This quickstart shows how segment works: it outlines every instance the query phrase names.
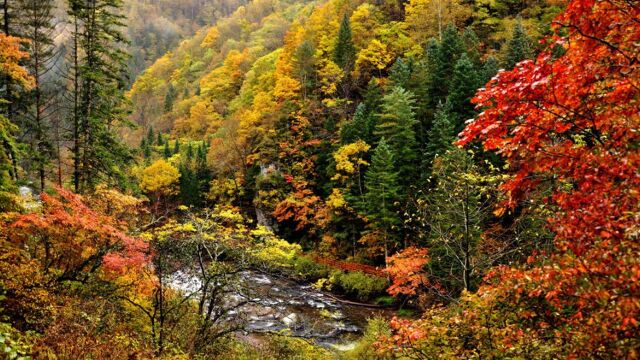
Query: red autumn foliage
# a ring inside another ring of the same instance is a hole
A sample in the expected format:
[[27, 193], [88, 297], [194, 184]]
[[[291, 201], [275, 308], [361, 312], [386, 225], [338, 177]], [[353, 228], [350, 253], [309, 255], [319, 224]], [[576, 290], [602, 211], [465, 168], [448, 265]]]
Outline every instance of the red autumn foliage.
[[[544, 183], [554, 189], [548, 204], [559, 209], [548, 223], [556, 235], [554, 255], [536, 258], [528, 269], [500, 268], [488, 277], [490, 284], [480, 292], [499, 292], [504, 302], [515, 304], [542, 336], [553, 336], [568, 345], [569, 352], [577, 356], [629, 356], [634, 346], [638, 346], [640, 311], [640, 245], [632, 230], [637, 224], [640, 205], [640, 61], [640, 7], [635, 1], [573, 0], [555, 22], [555, 35], [549, 38], [547, 48], [533, 61], [524, 61], [511, 71], [500, 72], [473, 100], [483, 111], [461, 134], [461, 145], [479, 139], [487, 150], [495, 150], [507, 160], [514, 176], [502, 187], [509, 196], [509, 205], [515, 206]], [[524, 331], [514, 337], [532, 335]], [[535, 313], [525, 314], [523, 308]]]
[[426, 248], [421, 248], [409, 247], [401, 252], [390, 257], [388, 261], [390, 265], [384, 270], [392, 278], [392, 285], [386, 290], [391, 296], [405, 295], [415, 295], [418, 288], [426, 286], [428, 280], [427, 275], [424, 270], [424, 266], [429, 262], [428, 251]]
[[[394, 317], [390, 320], [389, 325], [393, 335], [384, 337], [374, 344], [377, 350], [383, 353], [402, 353], [403, 349], [415, 349], [417, 344], [427, 336], [427, 327], [423, 320], [415, 320], [401, 319], [397, 317]], [[422, 356], [418, 356], [417, 358], [422, 358]]]
[[42, 212], [16, 215], [7, 225], [7, 241], [28, 251], [32, 259], [37, 259], [45, 273], [51, 272], [59, 273], [59, 280], [77, 280], [101, 267], [111, 273], [121, 273], [127, 268], [146, 265], [148, 246], [141, 239], [127, 235], [125, 225], [108, 216], [94, 210], [85, 204], [82, 197], [59, 187], [55, 195], [41, 194]]

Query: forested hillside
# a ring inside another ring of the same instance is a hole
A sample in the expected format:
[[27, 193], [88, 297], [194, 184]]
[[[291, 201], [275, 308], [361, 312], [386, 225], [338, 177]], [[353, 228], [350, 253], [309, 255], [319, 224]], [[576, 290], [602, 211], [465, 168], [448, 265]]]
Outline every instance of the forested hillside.
[[[425, 202], [439, 195], [432, 172], [472, 172], [479, 177], [473, 189], [479, 195], [495, 190], [501, 180], [496, 168], [504, 165], [489, 154], [452, 151], [446, 155], [456, 135], [476, 112], [470, 101], [476, 91], [502, 68], [509, 68], [536, 53], [538, 40], [549, 31], [552, 17], [560, 10], [560, 5], [549, 2], [478, 4], [420, 1], [403, 4], [340, 3], [342, 2], [278, 4], [275, 8], [271, 1], [255, 1], [167, 53], [138, 78], [129, 94], [134, 106], [132, 118], [140, 127], [128, 135], [130, 144], [141, 144], [140, 151], [147, 161], [172, 156], [179, 147], [182, 179], [195, 179], [181, 182], [182, 201], [188, 204], [211, 202], [237, 206], [252, 216], [260, 215], [262, 223], [276, 226], [285, 237], [324, 254], [379, 264], [387, 255], [429, 236]], [[500, 201], [488, 193], [474, 213], [475, 231], [500, 220], [491, 217], [491, 204]], [[201, 139], [206, 142], [207, 172], [193, 168], [186, 147], [199, 147]], [[448, 168], [448, 163], [469, 162], [460, 168]], [[437, 154], [442, 157], [442, 166], [433, 163]], [[464, 184], [441, 184], [441, 190]]]
[[532, 359], [640, 358], [640, 150], [640, 4], [626, 0], [316, 0], [123, 1], [119, 0], [8, 0], [3, 3], [0, 61], [0, 349], [5, 358], [90, 359], [456, 359], [479, 358]]
[[182, 39], [193, 36], [201, 28], [213, 24], [219, 19], [225, 18], [235, 11], [239, 6], [244, 5], [247, 1], [229, 0], [183, 0], [179, 1], [157, 0], [144, 1], [134, 0], [126, 0], [124, 4], [123, 12], [127, 19], [127, 37], [130, 43], [128, 50], [131, 55], [128, 72], [131, 83], [144, 70], [160, 57], [177, 46]]

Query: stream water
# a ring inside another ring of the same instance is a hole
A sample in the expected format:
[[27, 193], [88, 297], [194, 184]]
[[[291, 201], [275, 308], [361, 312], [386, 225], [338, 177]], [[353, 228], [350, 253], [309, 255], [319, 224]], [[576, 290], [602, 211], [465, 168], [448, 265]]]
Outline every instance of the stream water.
[[[354, 342], [363, 331], [368, 319], [377, 316], [390, 316], [390, 310], [347, 304], [339, 301], [333, 296], [318, 290], [308, 284], [302, 284], [289, 279], [251, 271], [244, 271], [240, 277], [241, 281], [250, 291], [251, 303], [231, 312], [229, 316], [242, 316], [246, 321], [245, 336], [259, 336], [264, 333], [284, 331], [293, 336], [314, 340], [319, 345], [340, 350], [348, 350], [353, 346]], [[184, 289], [197, 287], [197, 280], [185, 278], [179, 281], [174, 281], [174, 286]], [[232, 295], [231, 301], [238, 300], [239, 296]]]

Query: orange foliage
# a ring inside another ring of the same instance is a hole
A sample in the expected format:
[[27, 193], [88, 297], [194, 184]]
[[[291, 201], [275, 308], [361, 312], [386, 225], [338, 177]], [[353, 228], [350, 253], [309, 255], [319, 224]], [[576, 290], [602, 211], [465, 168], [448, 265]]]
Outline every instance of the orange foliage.
[[3, 33], [0, 33], [0, 71], [26, 88], [31, 88], [34, 83], [34, 79], [30, 76], [25, 68], [20, 65], [20, 62], [28, 57], [27, 53], [21, 50], [21, 44], [24, 40], [12, 36], [8, 36]]
[[116, 273], [122, 272], [125, 268], [143, 266], [147, 260], [147, 244], [138, 238], [127, 235], [123, 224], [108, 216], [94, 210], [85, 204], [82, 197], [59, 187], [56, 195], [41, 194], [42, 206], [42, 213], [33, 213], [8, 216], [13, 219], [5, 224], [7, 241], [29, 253], [32, 259], [36, 259], [45, 274], [55, 275], [58, 281], [69, 280], [81, 280], [104, 265], [105, 270]]
[[418, 288], [424, 286], [428, 283], [428, 279], [423, 267], [429, 262], [428, 251], [426, 248], [422, 248], [408, 247], [401, 252], [392, 256], [388, 260], [389, 266], [384, 270], [392, 278], [392, 285], [386, 290], [391, 296], [405, 295], [416, 295]]
[[[578, 357], [625, 357], [631, 355], [630, 348], [637, 347], [640, 316], [640, 243], [629, 232], [637, 223], [640, 204], [640, 158], [639, 141], [640, 66], [638, 46], [640, 39], [640, 9], [634, 1], [573, 0], [556, 20], [555, 35], [547, 39], [548, 47], [533, 61], [523, 61], [511, 71], [499, 73], [473, 100], [485, 111], [462, 132], [462, 145], [479, 139], [487, 150], [497, 150], [508, 162], [514, 176], [502, 187], [509, 196], [509, 205], [514, 206], [534, 192], [543, 180], [552, 180], [555, 188], [548, 202], [559, 210], [549, 224], [555, 233], [555, 253], [548, 257], [530, 257], [530, 268], [500, 268], [489, 275], [489, 285], [480, 292], [496, 292], [505, 304], [516, 304], [520, 317], [536, 328], [540, 338], [552, 336], [570, 345], [568, 351]], [[510, 336], [511, 340], [534, 334], [518, 328]]]

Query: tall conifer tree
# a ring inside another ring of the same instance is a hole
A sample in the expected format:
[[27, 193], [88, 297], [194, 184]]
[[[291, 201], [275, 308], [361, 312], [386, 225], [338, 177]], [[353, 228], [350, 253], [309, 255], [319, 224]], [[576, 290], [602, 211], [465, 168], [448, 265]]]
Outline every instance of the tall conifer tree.
[[455, 116], [455, 131], [461, 131], [464, 126], [464, 122], [475, 114], [475, 110], [471, 100], [480, 84], [479, 75], [473, 63], [465, 52], [463, 53], [455, 65], [450, 84], [450, 91], [447, 98], [447, 105], [450, 110], [451, 114]]
[[389, 254], [391, 241], [395, 227], [400, 224], [400, 220], [397, 210], [396, 202], [400, 199], [399, 193], [398, 174], [395, 169], [394, 162], [394, 156], [390, 146], [387, 145], [386, 141], [383, 137], [373, 153], [371, 166], [365, 175], [365, 186], [367, 190], [364, 199], [366, 208], [365, 213], [370, 222], [373, 224], [374, 228], [380, 231], [383, 238], [383, 245], [386, 259]]
[[53, 42], [54, 21], [54, 4], [52, 0], [21, 0], [17, 2], [20, 15], [18, 19], [23, 37], [28, 40], [25, 44], [29, 55], [26, 67], [34, 79], [34, 86], [31, 91], [21, 96], [18, 114], [21, 137], [27, 148], [25, 167], [30, 173], [35, 173], [38, 181], [40, 191], [44, 190], [48, 167], [55, 153], [51, 137], [51, 119], [53, 115], [56, 96], [51, 72], [54, 68], [55, 46]]
[[417, 123], [414, 112], [415, 102], [413, 95], [409, 92], [399, 87], [394, 87], [390, 93], [384, 96], [379, 122], [376, 127], [376, 134], [381, 137], [385, 138], [387, 143], [394, 155], [396, 168], [399, 174], [400, 182], [407, 187], [411, 183], [417, 169], [415, 165], [417, 144], [414, 127]]
[[74, 113], [73, 117], [74, 133], [74, 181], [76, 190], [81, 192], [89, 190], [97, 181], [121, 179], [121, 164], [131, 158], [129, 151], [119, 140], [115, 134], [114, 129], [117, 125], [122, 124], [126, 115], [124, 91], [126, 80], [125, 74], [127, 55], [121, 48], [126, 42], [121, 30], [124, 26], [121, 0], [69, 0], [74, 30], [73, 34], [74, 44]]
[[341, 22], [334, 50], [334, 62], [342, 69], [346, 72], [352, 71], [355, 60], [356, 51], [353, 43], [350, 22], [348, 15], [345, 13]]
[[533, 47], [531, 39], [529, 38], [523, 25], [521, 19], [518, 19], [513, 30], [513, 35], [507, 45], [507, 52], [505, 62], [507, 69], [511, 69], [520, 61], [533, 57]]

